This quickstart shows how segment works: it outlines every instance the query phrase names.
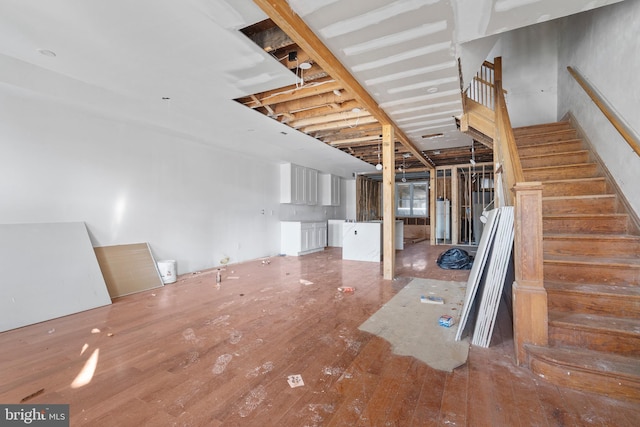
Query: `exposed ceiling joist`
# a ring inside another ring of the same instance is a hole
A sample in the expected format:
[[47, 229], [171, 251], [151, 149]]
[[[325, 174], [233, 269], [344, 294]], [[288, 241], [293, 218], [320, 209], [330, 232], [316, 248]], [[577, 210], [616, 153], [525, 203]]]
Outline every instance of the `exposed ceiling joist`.
[[291, 8], [286, 0], [254, 0], [255, 4], [259, 6], [277, 25], [311, 57], [313, 57], [326, 72], [339, 82], [354, 95], [355, 99], [378, 121], [382, 124], [388, 124], [392, 126], [396, 137], [412, 155], [428, 168], [433, 168], [433, 166], [420, 151], [381, 108], [373, 98], [360, 84], [306, 24]]

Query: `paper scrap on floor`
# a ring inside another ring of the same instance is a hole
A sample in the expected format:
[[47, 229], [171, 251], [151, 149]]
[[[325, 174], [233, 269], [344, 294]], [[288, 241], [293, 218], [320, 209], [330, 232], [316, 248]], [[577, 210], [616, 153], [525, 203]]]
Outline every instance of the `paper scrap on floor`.
[[288, 382], [291, 388], [299, 387], [304, 385], [303, 379], [302, 379], [301, 375], [289, 375], [287, 379]]

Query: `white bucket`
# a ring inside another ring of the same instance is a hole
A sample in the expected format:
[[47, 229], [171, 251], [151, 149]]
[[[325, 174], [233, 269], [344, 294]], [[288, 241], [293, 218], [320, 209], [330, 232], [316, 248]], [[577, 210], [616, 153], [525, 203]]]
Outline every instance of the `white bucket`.
[[164, 284], [174, 283], [177, 280], [176, 275], [176, 260], [163, 260], [157, 262], [158, 269]]

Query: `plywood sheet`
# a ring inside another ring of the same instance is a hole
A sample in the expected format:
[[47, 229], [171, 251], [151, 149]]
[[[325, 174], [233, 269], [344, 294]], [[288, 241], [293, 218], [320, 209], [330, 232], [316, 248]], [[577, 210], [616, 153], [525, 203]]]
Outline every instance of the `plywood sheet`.
[[149, 247], [147, 243], [132, 244], [98, 247], [94, 248], [110, 297], [114, 298], [154, 288], [160, 287], [164, 285]]
[[0, 272], [2, 276], [0, 283], [0, 332], [103, 306], [111, 303], [85, 224], [81, 222], [67, 223], [27, 224], [0, 224]]

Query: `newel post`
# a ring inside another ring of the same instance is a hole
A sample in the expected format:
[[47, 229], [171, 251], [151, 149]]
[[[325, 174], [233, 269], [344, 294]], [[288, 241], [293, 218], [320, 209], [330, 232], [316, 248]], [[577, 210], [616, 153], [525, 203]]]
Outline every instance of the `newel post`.
[[514, 186], [515, 230], [514, 258], [515, 268], [515, 281], [513, 285], [513, 304], [514, 340], [516, 359], [518, 365], [526, 364], [526, 353], [524, 347], [527, 343], [544, 346], [548, 345], [548, 327], [547, 296], [543, 280], [543, 246], [542, 211], [542, 184], [538, 182], [519, 182]]

